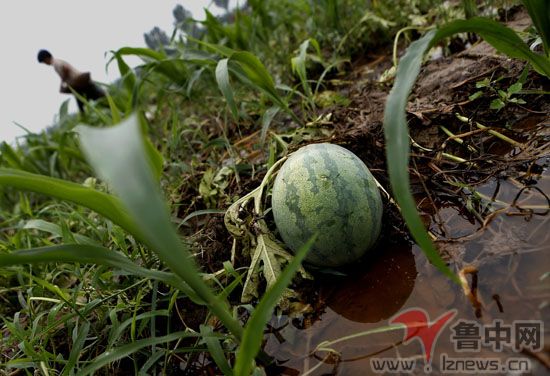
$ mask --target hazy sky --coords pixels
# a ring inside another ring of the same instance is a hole
[[[206,0],[141,0],[96,0],[92,1],[72,0],[0,0],[0,45],[2,50],[0,68],[0,141],[12,142],[16,136],[26,133],[12,122],[17,122],[32,131],[38,131],[52,124],[61,103],[71,97],[71,111],[77,111],[73,97],[58,93],[60,80],[52,67],[37,63],[36,55],[39,49],[48,49],[54,56],[66,60],[80,70],[91,72],[94,81],[109,82],[118,77],[117,63],[109,65],[109,72],[104,71],[110,56],[108,52],[124,46],[144,46],[143,34],[157,25],[170,35],[173,29],[172,9],[179,3],[192,12],[195,18],[203,18],[203,8],[211,2]],[[127,61],[135,65],[139,60]],[[214,14],[216,9],[213,4],[211,8]]]

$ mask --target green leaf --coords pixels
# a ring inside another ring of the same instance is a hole
[[[201,209],[203,210],[198,210],[193,212],[188,215],[182,220],[178,222],[179,227],[180,226],[186,223],[191,219],[195,217],[204,215],[213,214],[221,214],[225,213],[225,210],[217,209]]]
[[[297,75],[300,80],[303,89],[305,94],[308,98],[311,97],[311,89],[307,81],[306,62],[307,50],[310,43],[310,39],[306,39],[300,46],[298,55],[291,58],[291,66],[293,73]]]
[[[268,95],[277,103],[285,105],[276,91],[274,83],[272,78],[265,67],[257,57],[251,53],[246,51],[242,51],[238,52],[234,52],[230,57],[230,60],[238,63],[249,80]]]
[[[6,142],[2,142],[0,145],[0,155],[3,161],[9,165],[10,166],[17,169],[24,169],[23,164],[19,157],[13,148]]]
[[[294,257],[273,285],[266,292],[254,310],[246,325],[242,342],[237,352],[236,361],[234,369],[235,376],[249,376],[253,367],[253,361],[259,352],[264,333],[264,329],[270,319],[276,305],[295,274],[300,267],[302,262],[316,239],[316,234],[297,251]]]
[[[233,372],[225,356],[224,352],[220,343],[220,339],[224,337],[216,336],[211,327],[207,325],[200,325],[200,332],[202,337],[202,341],[207,345],[208,351],[214,360],[216,364],[223,374],[227,376],[232,376]]]
[[[522,1],[525,6],[532,20],[534,25],[541,37],[546,55],[546,56],[550,56],[550,2],[547,0],[524,0]]]
[[[217,298],[203,280],[187,245],[181,241],[172,224],[169,212],[147,159],[139,123],[137,116],[133,115],[116,126],[102,129],[88,126],[79,126],[81,146],[90,163],[101,177],[107,181],[120,198],[126,209],[136,223],[141,239],[146,239],[146,243],[171,270],[191,287],[196,294],[206,303],[208,307],[232,333],[239,340],[241,336],[242,327],[232,316],[225,302]]]
[[[155,337],[139,340],[119,347],[105,352],[100,355],[93,360],[90,365],[79,371],[79,375],[86,375],[93,374],[105,366],[128,356],[146,347],[154,346],[190,337],[194,337],[198,336],[197,334],[185,331],[181,332],[172,333],[168,335],[160,337]]]
[[[484,79],[477,82],[476,83],[476,88],[482,88],[489,87],[490,85],[490,79],[488,78],[484,78]]]
[[[34,229],[42,231],[47,232],[57,237],[63,237],[61,226],[40,219],[28,220],[23,227],[23,229]]]
[[[150,58],[158,61],[162,60],[166,58],[165,54],[161,52],[147,48],[126,47],[122,47],[115,52],[115,54],[122,56],[126,55],[130,55]]]
[[[202,68],[195,70],[191,75],[186,86],[186,96],[190,98],[195,84],[199,79],[202,74],[206,69],[207,68],[203,67]]]
[[[496,91],[502,100],[507,100],[509,95],[505,91],[501,90]]]
[[[234,52],[236,51],[226,46],[220,45],[222,44],[209,43],[199,39],[194,38],[188,34],[187,38],[191,41],[195,42],[208,48],[216,53],[226,57],[230,57]]]
[[[34,174],[19,170],[0,168],[0,186],[9,186],[20,189],[32,191],[75,203],[91,209],[104,216],[123,228],[139,240],[146,241],[140,234],[134,222],[130,217],[118,199],[112,196],[78,184],[50,177]]]
[[[215,73],[217,84],[225,98],[235,120],[238,120],[238,110],[234,100],[233,93],[230,83],[229,76],[228,62],[229,60],[228,58],[224,58],[219,61],[216,67]]]
[[[73,371],[76,364],[79,358],[89,332],[90,326],[90,322],[86,322],[81,324],[76,333],[76,336],[73,336],[73,342],[71,351],[67,363],[64,368],[62,374],[63,376],[68,375]],[[75,331],[78,329],[75,327]]]
[[[395,83],[387,99],[384,115],[384,129],[386,144],[386,155],[389,175],[394,196],[401,209],[401,212],[412,235],[427,257],[439,270],[456,282],[460,284],[458,277],[450,270],[439,255],[426,231],[416,208],[416,204],[411,193],[408,165],[410,148],[408,128],[405,111],[409,95],[419,73],[424,54],[433,42],[436,31],[430,31],[422,38],[412,43],[398,65]]]
[[[235,71],[239,78],[253,87],[259,89],[263,92],[275,103],[289,114],[298,124],[302,123],[290,109],[287,104],[278,94],[271,76],[265,67],[257,57],[249,52],[241,51],[232,53],[230,57],[230,61],[237,62],[242,72]]]
[[[121,118],[120,111],[116,105],[116,104],[113,99],[112,96],[107,93],[106,95],[109,106],[110,107],[112,120],[115,124],[121,121]]]
[[[161,316],[169,317],[170,315],[169,310],[157,310],[155,311],[150,311],[144,312],[140,314],[129,318],[119,324],[116,318],[116,311],[112,320],[112,321],[117,324],[112,326],[109,334],[108,345],[109,349],[117,341],[122,337],[124,332],[127,328],[133,324],[138,321],[143,320],[154,318]]]
[[[256,56],[249,52],[245,51],[236,51],[222,45],[208,43],[191,37],[187,37],[192,41],[204,46],[229,59],[228,69],[242,82],[255,89],[259,89],[264,93],[276,104],[287,112],[298,124],[302,124],[301,120],[292,112],[288,105],[278,94],[273,79],[263,64]],[[231,63],[235,63],[235,66],[231,67]]]
[[[266,139],[267,135],[267,132],[274,118],[277,114],[280,108],[276,107],[271,107],[265,111],[262,117],[261,125],[260,140],[260,145],[263,147],[265,144]]]
[[[532,52],[529,48],[513,30],[497,22],[487,18],[475,17],[468,20],[457,20],[444,25],[437,30],[430,43],[431,48],[440,40],[458,33],[470,32],[479,34],[485,40],[499,51],[511,57],[527,61],[540,73],[550,78],[550,59]]]
[[[472,101],[482,96],[483,92],[482,91],[478,91],[468,97],[470,101]]]
[[[522,84],[521,82],[517,82],[513,84],[508,88],[507,93],[510,95],[519,93],[522,89]]]
[[[57,238],[63,238],[63,229],[59,225],[39,219],[34,219],[26,222],[22,229],[34,229],[50,233],[52,235]],[[82,244],[94,245],[98,245],[96,241],[93,240],[86,236],[79,234],[71,233],[71,236],[75,239],[77,243]]]
[[[498,110],[497,111],[505,107],[505,103],[500,99],[495,99],[491,101],[490,105],[490,109],[494,110]]]
[[[145,120],[142,117],[142,132],[147,159],[154,174],[155,180],[158,182],[160,179],[163,171],[164,159],[162,155],[155,147],[150,140],[146,135],[146,130],[147,128]]]
[[[120,54],[115,52],[115,57],[123,83],[128,93],[133,93],[135,86],[136,82],[136,78],[134,73],[130,67],[126,63]]]
[[[174,274],[155,270],[148,269],[138,266],[127,258],[116,252],[103,247],[77,244],[60,245],[36,248],[5,253],[0,254],[0,267],[4,267],[25,264],[34,264],[60,262],[71,263],[85,263],[108,266],[116,269],[120,269],[134,275],[161,281],[178,289],[197,302],[202,302],[191,289],[178,278]]]

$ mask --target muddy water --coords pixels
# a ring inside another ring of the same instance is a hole
[[[321,285],[321,298],[327,304],[318,319],[303,323],[285,317],[272,319],[274,333],[268,335],[265,350],[276,358],[281,367],[272,374],[303,375],[374,375],[373,361],[380,363],[384,358],[413,360],[413,374],[423,374],[430,369],[433,374],[458,374],[466,360],[494,360],[489,367],[499,367],[495,374],[549,374],[550,283],[550,276],[545,275],[550,271],[550,214],[546,214],[548,200],[541,192],[550,192],[550,175],[547,170],[534,186],[541,190],[527,189],[512,180],[493,180],[474,189],[484,197],[478,210],[486,210],[484,217],[491,211],[496,213],[484,229],[479,222],[453,206],[441,207],[437,216],[433,215],[431,229],[434,234],[445,233],[445,240],[438,245],[447,254],[452,266],[457,270],[470,265],[477,269],[477,293],[481,308],[478,313],[463,292],[428,263],[419,248],[414,245],[389,249],[379,248],[377,257],[366,264],[363,273],[343,279],[329,278]],[[332,352],[315,349],[324,341],[331,341],[370,330],[388,327],[389,319],[406,310],[419,308],[425,310],[431,322],[453,308],[457,313],[442,329],[434,347],[430,368],[426,368],[426,361],[418,338],[403,344],[405,329],[394,327],[382,333],[360,336],[330,345]],[[503,349],[493,349],[494,341],[486,345],[482,341],[491,337],[485,335],[485,329],[496,326],[496,320],[501,320],[502,328],[514,324],[516,320],[543,322],[547,329],[540,332],[547,349],[534,354],[528,350],[517,352],[510,346],[515,342],[512,331],[508,341],[504,330]],[[456,352],[452,329],[460,320],[469,320],[469,324],[480,324],[480,349]],[[523,367],[529,367],[529,372],[523,373],[514,370]],[[486,372],[467,370],[466,374],[482,374]],[[510,361],[511,369],[505,368]],[[467,278],[472,283],[472,274]]]

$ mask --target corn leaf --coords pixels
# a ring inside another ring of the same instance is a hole
[[[167,57],[164,53],[147,48],[123,47],[119,49],[114,53],[121,56],[128,55],[151,58],[151,59],[159,61],[164,59]]]
[[[146,239],[147,244],[172,271],[190,286],[199,297],[230,331],[240,340],[242,328],[228,310],[226,303],[216,297],[202,279],[186,244],[181,241],[171,222],[170,215],[147,158],[138,119],[134,114],[117,126],[100,129],[88,126],[79,126],[77,130],[80,134],[81,146],[87,158],[98,174],[110,184],[135,222],[142,239]]]
[[[494,48],[510,57],[517,58],[529,62],[534,68],[538,72],[550,78],[550,60],[545,56],[539,55],[531,51],[528,45],[522,41],[520,37],[511,29],[497,22],[490,19],[479,17],[475,17],[468,20],[457,20],[444,25],[438,29],[436,34],[431,39],[430,47],[434,45],[442,39],[458,33],[470,32],[479,34],[482,38],[494,47]]]
[[[524,4],[532,20],[534,25],[541,37],[546,55],[548,58],[550,55],[550,1],[546,0],[523,0],[523,4]]]
[[[388,168],[393,193],[412,235],[427,257],[438,269],[459,284],[458,277],[449,269],[439,255],[426,231],[416,208],[416,204],[412,195],[408,171],[408,164],[410,147],[409,142],[409,136],[405,110],[409,95],[419,73],[423,57],[434,37],[436,31],[430,31],[422,38],[412,43],[399,63],[395,83],[387,99],[384,116],[384,128],[386,143],[386,152]]]
[[[279,96],[277,92],[272,78],[268,71],[258,58],[250,52],[241,51],[239,52],[235,52],[230,56],[230,60],[238,63],[242,69],[247,78],[253,85],[261,90],[265,93],[276,103],[284,107],[287,106]]]

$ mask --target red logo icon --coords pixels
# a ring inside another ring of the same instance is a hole
[[[418,308],[411,308],[398,314],[389,320],[390,324],[403,324],[405,328],[404,344],[408,344],[415,338],[419,340],[421,344],[425,359],[426,366],[430,367],[433,351],[437,340],[444,328],[457,313],[456,309],[449,310],[433,321],[429,321],[429,316],[425,310]]]

